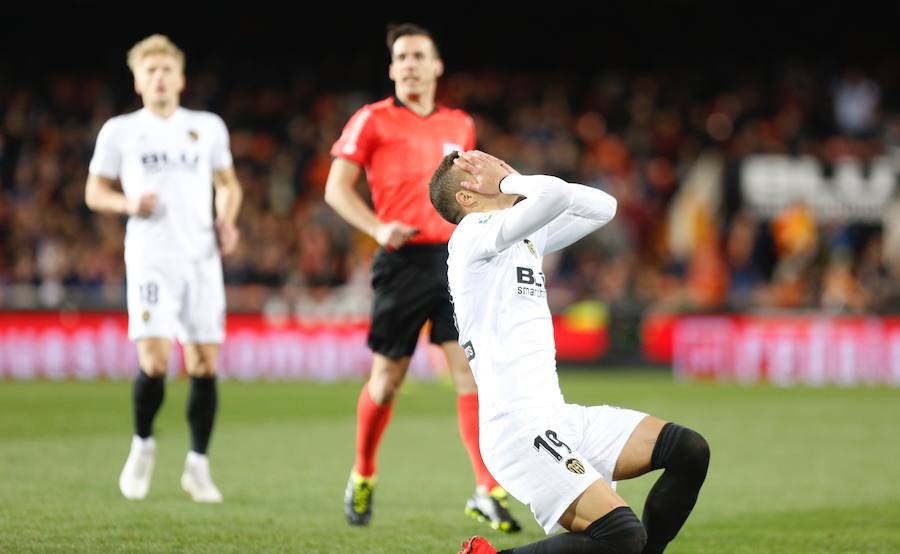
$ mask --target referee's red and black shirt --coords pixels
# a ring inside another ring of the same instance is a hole
[[[475,127],[472,118],[463,111],[438,105],[432,113],[423,118],[406,107],[394,96],[381,101],[363,106],[350,118],[337,142],[332,146],[331,155],[353,161],[365,168],[376,214],[381,221],[399,221],[412,226],[420,231],[409,242],[422,244],[447,242],[455,227],[447,222],[434,210],[429,198],[429,185],[430,177],[445,155],[455,150],[463,151],[475,148]]]

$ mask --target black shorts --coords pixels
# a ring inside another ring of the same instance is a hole
[[[453,317],[453,310],[448,289],[447,266],[447,244],[435,244],[417,245],[405,245],[397,251],[378,250],[373,258],[372,281],[374,296],[368,345],[375,352],[394,359],[409,356],[414,352],[420,331],[427,320],[431,320],[430,341],[436,344],[458,340],[458,334]]]

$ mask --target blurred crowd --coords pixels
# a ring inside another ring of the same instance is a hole
[[[638,318],[649,311],[713,312],[757,310],[815,310],[833,313],[900,312],[900,262],[887,221],[820,219],[811,207],[796,203],[768,217],[745,206],[739,185],[741,162],[752,154],[811,156],[827,165],[849,156],[866,163],[881,156],[896,157],[900,143],[898,69],[890,64],[865,69],[828,69],[798,63],[755,74],[723,76],[675,72],[532,75],[497,72],[450,73],[440,81],[439,100],[468,110],[476,119],[479,147],[504,159],[523,173],[545,173],[606,190],[619,200],[618,216],[605,229],[546,261],[551,307],[558,312],[587,302],[620,318]],[[323,202],[323,188],[331,161],[329,150],[348,118],[362,104],[380,99],[373,91],[322,90],[314,78],[303,75],[267,84],[228,83],[220,72],[189,69],[185,107],[216,111],[229,126],[236,169],[246,195],[239,222],[242,235],[240,252],[224,261],[230,310],[310,317],[365,316],[369,308],[369,266],[375,243],[350,228]],[[0,86],[0,308],[124,307],[123,218],[89,213],[83,201],[87,167],[99,128],[108,117],[140,107],[129,83],[111,83],[109,78],[56,76],[32,87]]]

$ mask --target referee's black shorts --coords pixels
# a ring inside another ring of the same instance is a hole
[[[375,352],[394,359],[409,356],[414,352],[420,331],[427,320],[431,321],[430,341],[436,344],[458,340],[458,334],[453,317],[453,311],[448,288],[447,267],[447,244],[411,244],[394,251],[379,249],[374,256],[372,270],[372,283],[374,295],[368,345]]]

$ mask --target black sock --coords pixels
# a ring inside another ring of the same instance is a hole
[[[534,543],[505,550],[499,551],[498,554],[578,554],[585,553],[585,554],[597,552],[597,542],[588,535],[584,533],[563,533],[542,540]]]
[[[667,423],[661,430],[652,454],[651,463],[654,469],[665,468],[663,474],[651,489],[646,501],[642,519],[647,532],[647,545],[644,550],[644,554],[658,554],[663,552],[667,545],[677,534],[686,520],[695,504],[701,487],[705,479],[709,462],[709,445],[702,436],[692,430],[673,423]]]
[[[135,434],[140,438],[145,439],[151,436],[154,419],[164,399],[165,377],[151,377],[140,369],[133,385],[133,402],[135,429]]]
[[[575,533],[563,533],[532,544],[498,552],[498,554],[640,554],[646,540],[646,534],[640,521],[629,507],[618,507],[594,522],[583,532]]]
[[[187,407],[187,416],[191,430],[192,442],[192,450],[200,454],[206,454],[211,434],[216,411],[218,398],[216,384],[216,376],[210,377],[191,377],[191,385],[189,399]]]

